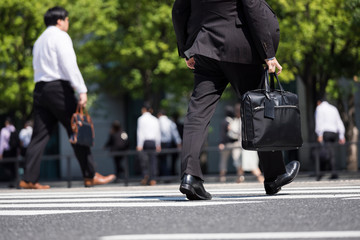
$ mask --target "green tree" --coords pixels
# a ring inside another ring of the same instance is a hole
[[[95,82],[99,84],[101,90],[113,95],[129,94],[133,98],[153,101],[156,106],[163,97],[163,92],[172,93],[174,96],[174,101],[178,101],[184,94],[188,94],[192,82],[191,72],[186,67],[183,60],[178,57],[175,34],[172,25],[171,12],[173,0],[159,0],[155,1],[143,0],[138,1],[128,0],[123,0],[118,3],[115,14],[111,17],[111,21],[118,26],[116,29],[103,35],[99,35],[95,37],[96,41],[90,41],[80,47],[82,54],[82,58],[78,60],[84,63],[82,65],[88,65],[88,58],[95,60],[91,65],[97,68],[91,68],[99,74],[87,72],[87,76],[97,76],[95,77],[89,77]]]

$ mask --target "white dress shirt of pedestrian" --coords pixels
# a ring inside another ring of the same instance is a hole
[[[52,25],[46,28],[46,29],[36,41],[33,50],[33,57],[34,79],[35,82],[49,82],[55,79],[64,79],[69,80],[71,84],[80,95],[80,104],[86,104],[87,100],[87,88],[81,73],[78,67],[76,56],[71,38],[67,32],[69,27],[69,18],[67,17],[64,21],[58,21],[57,26]]]
[[[137,150],[142,152],[144,143],[147,140],[151,140],[155,141],[156,146],[156,150],[159,151],[161,150],[161,134],[159,121],[156,117],[152,115],[150,111],[143,107],[142,110],[142,115],[138,118],[137,123]]]
[[[318,137],[318,142],[322,142],[323,140],[323,133],[325,132],[329,132],[338,133],[339,137],[339,143],[344,145],[345,141],[345,128],[343,123],[340,117],[340,115],[336,107],[330,104],[326,101],[322,101],[318,100],[318,105],[315,111],[315,123],[316,121],[315,131]]]
[[[168,143],[175,142],[177,146],[180,146],[181,144],[181,138],[177,129],[177,127],[175,123],[167,116],[163,113],[159,112],[158,117],[160,125],[161,135],[161,142]]]

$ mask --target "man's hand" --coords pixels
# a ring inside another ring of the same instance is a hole
[[[187,60],[185,58],[186,65],[187,63],[188,68],[193,69],[195,69],[194,65],[195,67],[195,61],[193,57]]]
[[[344,145],[346,141],[345,138],[343,139],[339,139],[339,144],[343,145],[343,143]]]
[[[317,141],[320,143],[324,142],[323,141],[323,137],[322,136],[318,136]]]
[[[219,143],[219,147],[218,145],[219,150],[224,150],[225,149],[225,145],[221,143],[220,145]]]
[[[87,93],[80,93],[79,96],[79,102],[78,102],[82,107],[86,107],[87,99]]]
[[[273,59],[269,60],[265,60],[266,63],[268,67],[269,71],[269,73],[273,73],[276,71],[276,67],[278,70],[277,74],[278,74],[279,76],[282,70],[282,66],[279,63],[276,58]]]
[[[156,152],[161,152],[161,146],[156,146]]]

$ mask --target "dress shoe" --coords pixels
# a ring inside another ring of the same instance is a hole
[[[149,180],[149,176],[147,175],[144,176],[144,177],[140,182],[141,185],[147,185]]]
[[[84,183],[85,187],[91,187],[95,185],[101,185],[109,183],[116,179],[116,176],[113,174],[109,174],[111,175],[104,176],[98,173],[95,173],[95,175],[92,179],[88,178],[86,178],[84,179]]]
[[[211,200],[212,197],[210,193],[206,192],[206,191],[203,185],[203,180],[197,177],[191,175],[185,174],[182,179],[180,187],[180,192],[186,195],[189,200]]]
[[[42,185],[38,183],[25,182],[24,180],[21,180],[19,184],[19,187],[25,189],[48,189],[51,187],[48,185]]]
[[[293,161],[286,165],[286,173],[283,174],[278,176],[275,180],[276,181],[268,182],[264,182],[264,186],[265,188],[266,194],[271,195],[273,195],[277,193],[281,190],[281,187],[292,182],[295,178],[299,172],[300,164],[298,161]]]
[[[149,185],[151,186],[155,186],[157,184],[156,180],[150,180]]]

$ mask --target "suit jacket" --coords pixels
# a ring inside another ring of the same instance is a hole
[[[180,56],[189,58],[196,54],[212,58],[220,61],[249,64],[259,64],[263,63],[265,59],[274,57],[279,43],[280,34],[278,21],[274,12],[265,0],[176,0],[172,9],[173,24],[177,39],[178,48]]]

